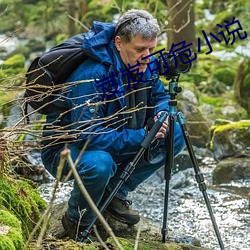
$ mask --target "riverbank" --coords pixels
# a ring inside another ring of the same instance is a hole
[[[225,185],[212,185],[212,172],[215,166],[215,161],[211,158],[205,158],[202,162],[201,170],[203,173],[207,187],[207,191],[224,244],[227,250],[245,250],[249,249],[250,243],[249,233],[250,229],[249,221],[250,217],[249,203],[247,194],[250,190],[250,180],[242,182],[240,181],[235,181]],[[192,167],[178,172],[174,174],[170,182],[170,198],[168,207],[169,215],[168,226],[171,232],[183,239],[183,237],[195,237],[201,241],[202,246],[216,250],[220,250],[203,197],[197,186]],[[133,208],[138,210],[141,216],[151,221],[158,229],[159,235],[162,224],[162,220],[164,204],[164,199],[165,181],[161,178],[162,174],[158,172],[150,178],[134,192],[129,195],[133,203]],[[72,181],[63,185],[58,191],[55,202],[58,203],[68,200],[72,186]],[[48,201],[50,198],[53,182],[52,183],[42,184],[39,189],[42,196]]]

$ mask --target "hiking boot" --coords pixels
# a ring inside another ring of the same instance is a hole
[[[69,238],[79,242],[91,243],[92,242],[97,241],[97,238],[91,234],[85,239],[82,234],[86,228],[86,227],[81,226],[70,218],[68,216],[66,212],[62,218],[62,224],[66,234],[65,236],[68,236]]]
[[[131,225],[137,224],[140,220],[140,217],[138,213],[130,208],[131,204],[132,206],[132,201],[126,200],[122,200],[116,197],[113,198],[113,199],[107,207],[105,211],[117,220],[121,222],[126,224]]]

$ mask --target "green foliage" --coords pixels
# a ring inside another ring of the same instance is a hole
[[[213,77],[214,79],[220,81],[218,82],[223,83],[228,86],[232,86],[234,82],[235,74],[235,69],[234,71],[231,67],[231,69],[228,67],[222,67],[224,68],[219,68],[215,69],[214,74],[213,72]]]
[[[234,97],[234,95],[232,91],[226,91],[226,92],[220,95],[216,96],[212,96],[207,94],[201,93],[199,95],[199,103],[201,106],[204,105],[208,105],[212,106],[212,112],[211,114],[207,114],[207,119],[209,119],[213,121],[216,119],[225,119],[225,118],[232,121],[238,121],[244,119],[248,119],[249,117],[246,110],[239,105]],[[230,110],[226,113],[222,110],[226,107],[232,107],[232,111],[230,113]]]
[[[201,92],[215,96],[220,95],[226,91],[228,86],[232,86],[234,81],[235,75],[236,70],[239,62],[235,59],[231,60],[222,60],[215,56],[203,54],[200,54],[194,67],[191,68],[190,72],[186,75],[182,76],[181,79],[187,81],[196,83],[195,84]]]
[[[16,54],[14,55],[6,60],[5,60],[3,64],[1,65],[3,70],[11,68],[23,68],[25,63],[25,58],[23,54]]]
[[[223,106],[224,102],[224,98],[221,96],[215,97],[211,97],[207,95],[200,95],[199,99],[200,103],[204,103],[212,105],[214,107],[219,107],[219,108]]]
[[[19,77],[18,75],[26,71],[25,70],[24,66],[25,64],[25,58],[23,54],[17,54],[12,56],[6,60],[1,64],[0,79],[0,85],[3,85],[7,83],[9,86],[12,85],[18,85],[22,84],[23,80],[21,74]],[[11,80],[7,81],[10,76],[11,78]]]
[[[202,33],[202,29],[206,32],[207,36],[211,38],[210,42],[213,49],[213,51],[219,51],[224,50],[228,52],[232,52],[238,45],[246,45],[249,41],[249,37],[240,40],[239,33],[242,38],[245,36],[244,31],[246,31],[248,35],[250,30],[249,27],[250,18],[249,14],[250,7],[250,2],[245,0],[233,1],[235,0],[217,1],[203,0],[202,3],[196,4],[196,20],[198,20],[196,27],[197,37],[200,37],[203,41],[202,47],[207,49],[208,48]],[[227,23],[224,21],[228,21],[231,25],[233,18],[234,16],[236,22],[228,27],[229,31],[233,31],[239,29],[241,24],[242,29],[238,32],[234,32],[235,40],[233,44],[232,43],[234,38],[232,34],[230,36],[227,32],[225,26]],[[214,34],[218,38],[222,41],[219,44],[215,39],[210,36],[210,32]],[[204,12],[205,10],[209,11],[215,18],[206,17]],[[228,46],[226,44],[221,32],[223,32],[227,40],[230,38]],[[216,25],[219,24],[223,26],[222,29]]]
[[[246,58],[241,64],[238,69],[237,74],[234,85],[235,89],[235,95],[240,105],[246,109],[249,115],[250,115],[250,104],[249,100],[250,90],[250,59],[248,58]]]

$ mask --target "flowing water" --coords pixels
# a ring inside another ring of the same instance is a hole
[[[215,164],[211,158],[205,158],[202,163],[201,170],[204,176],[207,188],[207,192],[219,230],[226,250],[250,250],[250,202],[249,198],[250,188],[250,180],[232,182],[228,184],[213,186],[212,181],[211,174]],[[213,227],[202,193],[197,186],[194,175],[194,170],[190,168],[175,173],[170,180],[170,187],[168,207],[168,219],[167,224],[170,232],[179,237],[194,237],[200,240],[202,246],[216,250],[220,249]],[[136,192],[131,193],[129,198],[133,201],[133,208],[138,210],[141,216],[147,218],[161,228],[164,209],[165,179],[164,181],[161,174],[157,173],[139,186]],[[56,203],[67,200],[69,197],[72,186],[72,181],[61,187],[57,194]],[[40,191],[45,200],[49,200],[51,196],[51,191],[53,188],[53,182],[40,185]]]

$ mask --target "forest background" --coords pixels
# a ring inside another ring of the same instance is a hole
[[[193,62],[193,66],[188,75],[181,75],[180,82],[188,82],[198,95],[200,105],[213,105],[212,117],[207,116],[213,120],[217,118],[226,118],[234,121],[249,118],[250,110],[248,99],[250,88],[249,63],[250,50],[249,46],[249,18],[250,2],[243,0],[235,1],[231,0],[221,1],[214,1],[210,0],[198,1],[191,0],[187,1],[162,0],[124,1],[105,0],[101,1],[93,0],[89,1],[83,0],[78,1],[54,0],[33,1],[29,0],[0,0],[1,25],[0,29],[3,39],[0,39],[0,61],[1,65],[0,78],[0,101],[2,117],[1,122],[2,129],[6,124],[6,119],[12,106],[2,104],[14,99],[23,89],[27,67],[32,60],[38,55],[71,36],[79,33],[83,33],[90,29],[94,20],[112,22],[116,22],[118,17],[126,10],[133,8],[144,9],[149,11],[158,19],[162,32],[159,38],[158,46],[155,51],[162,49],[170,50],[172,45],[185,41],[188,48],[192,49],[193,57],[196,52],[197,57]],[[220,107],[231,105],[235,106],[235,112],[222,113]],[[7,44],[18,38],[18,42],[14,49],[8,51]]]

